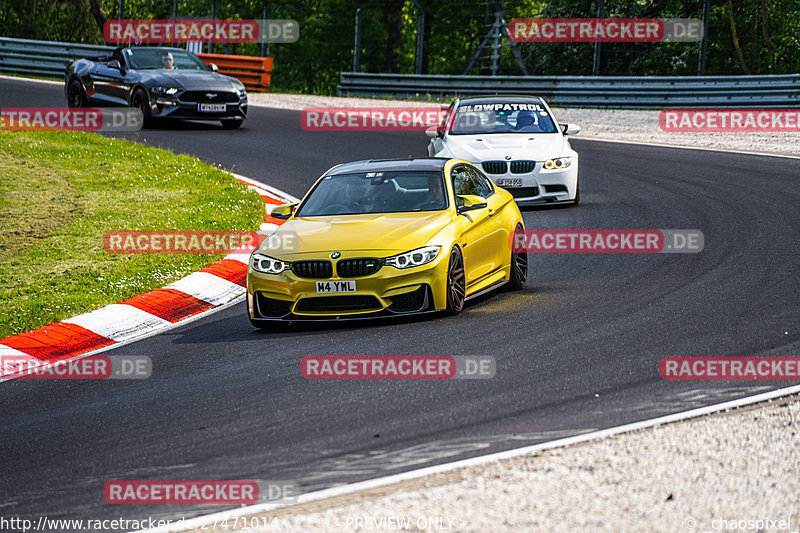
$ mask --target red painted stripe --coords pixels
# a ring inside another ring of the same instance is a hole
[[[281,205],[288,202],[285,201],[270,195],[265,195],[258,193],[266,203],[277,205]],[[258,186],[238,178],[235,179],[244,185],[261,188]],[[260,190],[265,190],[264,188]]]
[[[285,219],[278,219],[273,217],[269,215],[265,215],[264,220],[264,222],[279,225],[283,224],[285,221]]]
[[[168,321],[174,323],[187,317],[195,315],[213,307],[213,305],[190,295],[174,289],[157,289],[131,298],[120,303],[130,305]]]
[[[3,344],[39,359],[47,361],[52,361],[66,358],[106,346],[114,344],[114,340],[102,336],[75,324],[58,322],[39,329],[2,339]]]
[[[281,205],[285,203],[287,203],[282,201],[271,196],[267,196],[262,194],[259,194],[262,198],[265,203],[275,205]]]
[[[229,259],[224,259],[201,270],[200,272],[204,272],[212,274],[242,286],[246,288],[247,265],[238,261]]]

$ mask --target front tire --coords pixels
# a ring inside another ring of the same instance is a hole
[[[465,298],[465,274],[463,261],[463,257],[459,248],[455,245],[451,251],[448,268],[447,283],[447,289],[446,314],[451,315],[459,315],[463,309]]]
[[[143,120],[143,126],[149,126],[152,122],[151,109],[149,103],[149,99],[145,91],[141,89],[137,89],[133,94],[131,98],[131,107],[137,108],[142,112]]]
[[[576,180],[576,192],[574,201],[573,205],[577,206],[580,202],[580,191],[579,180]]]
[[[512,247],[510,270],[509,290],[520,290],[524,288],[527,279],[528,261],[528,254],[525,252],[515,252]],[[516,225],[515,234],[525,230],[521,225]]]
[[[86,94],[82,84],[79,79],[73,79],[68,86],[67,97],[67,103],[69,108],[77,108],[86,107],[88,104]]]

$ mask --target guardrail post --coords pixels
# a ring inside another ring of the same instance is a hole
[[[598,40],[596,40],[594,46],[593,64],[592,71],[592,75],[595,76],[599,75],[600,62],[601,50],[601,42]],[[600,19],[604,18],[604,0],[598,0],[598,11],[597,18]]]
[[[415,74],[422,74],[423,49],[423,44],[425,20],[425,12],[423,7],[418,0],[412,0],[420,13],[418,17],[415,57]]]
[[[709,7],[710,0],[704,0],[703,7],[703,35],[700,50],[698,64],[698,75],[701,76],[705,74],[707,46],[707,40],[709,20]]]
[[[353,72],[358,72],[360,69],[360,56],[361,34],[361,10],[356,0],[350,0],[356,9],[355,16],[355,25],[354,48],[353,68]]]

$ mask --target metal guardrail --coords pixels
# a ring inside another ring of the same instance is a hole
[[[46,75],[62,77],[68,64],[78,58],[95,56],[107,54],[115,48],[108,46],[91,45],[57,42],[4,38],[0,38],[0,71],[27,74]]]
[[[528,94],[544,97],[551,105],[565,107],[627,108],[702,107],[761,107],[800,106],[800,75],[732,76],[648,76],[644,77],[588,76],[504,76],[491,77],[454,75],[408,75],[341,72],[336,94],[341,96],[389,97],[411,99],[448,99],[458,96],[485,94]]]
[[[58,42],[5,38],[0,38],[0,71],[25,74],[46,75],[62,77],[68,64],[75,59],[94,56],[107,55],[116,48],[109,46],[92,45]],[[268,90],[270,82],[272,67],[272,58],[259,58],[243,56],[232,56],[212,54],[198,54],[207,62],[214,62],[221,68],[220,73],[240,79],[251,90]]]

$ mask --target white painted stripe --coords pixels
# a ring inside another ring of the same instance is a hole
[[[739,154],[772,157],[800,159],[800,156],[796,155],[749,151],[744,151],[733,149],[683,145],[625,140],[614,139],[599,137],[590,137],[586,136],[575,139],[579,140],[583,140],[603,142],[629,144],[670,148],[691,150],[708,151]]]
[[[267,235],[271,235],[278,227],[278,225],[271,223],[266,222],[261,224],[257,233]]]
[[[239,296],[244,293],[245,288],[215,275],[204,272],[196,272],[165,287],[181,291],[216,306],[221,305]]]
[[[228,254],[223,258],[226,259],[238,261],[245,264],[249,263],[250,254],[246,253],[236,253],[234,254]]]
[[[6,345],[0,344],[0,356],[19,356],[28,357],[28,355],[20,351]]]
[[[432,475],[437,475],[459,469],[473,467],[530,454],[542,451],[609,437],[619,434],[697,417],[720,411],[744,406],[794,394],[800,392],[799,385],[744,398],[648,420],[543,443],[420,469],[403,473],[332,488],[301,495],[291,503],[267,503],[257,504],[197,517],[181,523],[145,530],[137,533],[170,533],[195,530],[212,520],[220,522],[227,519],[274,511],[278,509],[337,497],[346,496]]]
[[[264,183],[257,180],[234,173],[231,173],[238,179],[240,179],[248,184],[257,186],[269,192],[276,197],[276,199],[290,203],[299,202],[299,199],[285,192]]]
[[[71,318],[63,322],[77,325],[103,336],[118,342],[139,336],[159,329],[169,324],[169,322],[159,317],[130,305],[117,303],[108,305],[100,309]]]
[[[16,76],[0,75],[0,79],[5,79],[25,82],[58,85],[64,88],[65,82],[61,81],[47,80],[31,78],[20,77]]]
[[[41,365],[42,361],[34,357],[6,345],[0,344],[0,381],[8,381],[7,376],[12,376],[16,374],[10,369],[17,368],[19,364],[24,362],[26,368],[33,369]]]

